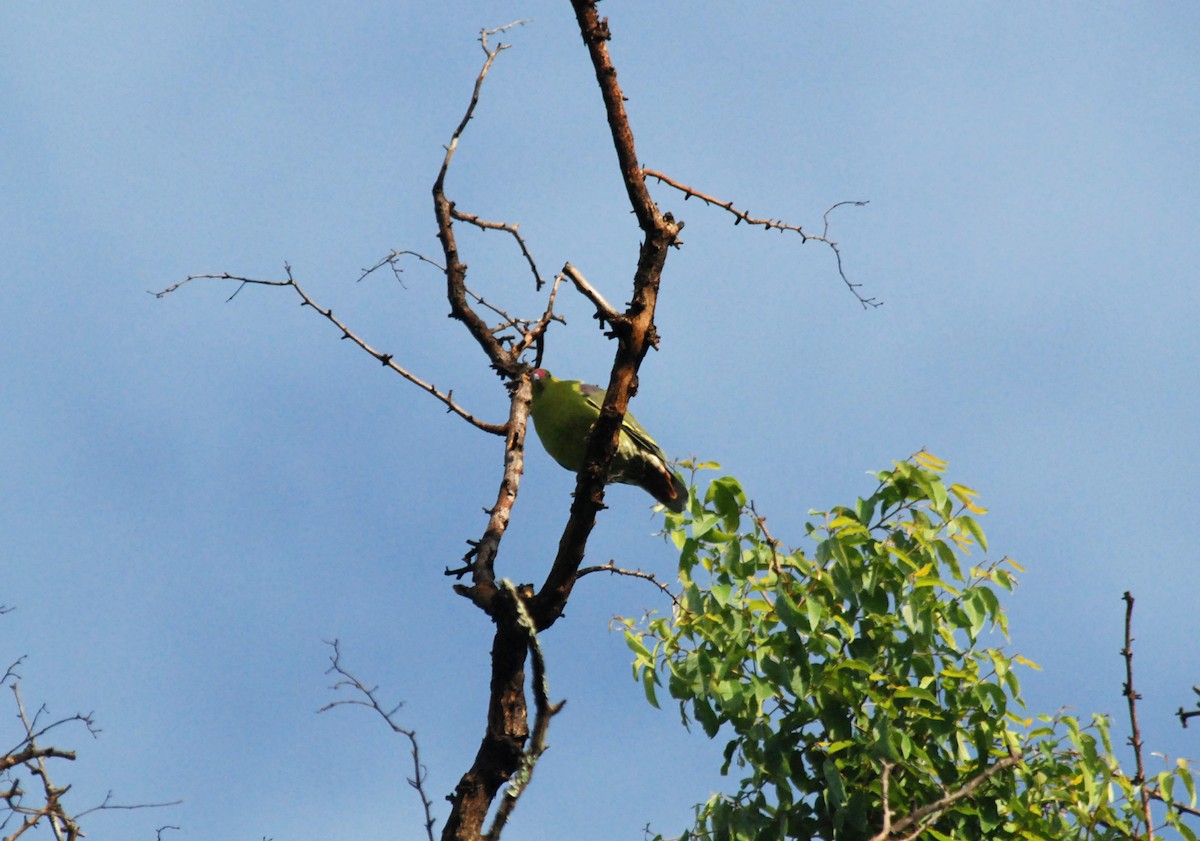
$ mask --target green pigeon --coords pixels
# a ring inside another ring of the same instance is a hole
[[[577,473],[584,465],[588,437],[602,407],[606,392],[596,386],[573,381],[555,379],[547,370],[539,368],[531,373],[533,395],[531,413],[538,436],[547,452],[563,467]],[[677,513],[684,511],[688,498],[688,488],[670,467],[664,451],[628,411],[624,416],[618,447],[610,466],[608,481],[636,485],[645,490],[664,506]]]

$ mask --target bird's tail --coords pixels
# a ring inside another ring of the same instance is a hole
[[[661,504],[675,513],[681,513],[685,510],[689,497],[688,488],[678,474],[673,471],[667,469],[662,471],[656,470],[648,471],[641,481],[640,486],[649,493]]]

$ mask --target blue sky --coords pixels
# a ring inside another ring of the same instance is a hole
[[[77,804],[185,800],[172,810],[93,815],[91,837],[149,838],[167,822],[178,839],[412,837],[420,831],[404,745],[359,709],[315,714],[332,696],[323,639],[340,638],[347,664],[389,699],[404,700],[403,722],[418,729],[437,806],[474,755],[483,726],[489,625],[441,576],[480,532],[501,471],[499,442],[449,416],[278,290],[196,284],[160,301],[147,294],[195,272],[278,277],[286,260],[310,293],[371,341],[487,419],[502,420],[505,394],[462,329],[448,320],[437,273],[413,263],[403,281],[358,273],[395,247],[438,254],[428,189],[481,61],[478,29],[529,17],[494,70],[453,169],[448,191],[465,211],[517,222],[546,273],[571,260],[614,302],[625,301],[638,246],[586,55],[566,2],[158,3],[154,1],[0,6],[0,298],[7,336],[0,362],[0,513],[4,658],[26,654],[24,696],[59,713],[94,710],[103,734],[62,733],[80,759],[56,770]],[[951,478],[981,491],[991,545],[1029,570],[1007,604],[1015,649],[1045,667],[1023,677],[1031,711],[1121,712],[1121,592],[1134,592],[1141,717],[1152,750],[1200,756],[1200,736],[1171,717],[1200,681],[1200,591],[1194,570],[1200,187],[1200,8],[1193,4],[653,4],[608,1],[612,46],[644,163],[756,213],[819,228],[823,210],[842,199],[870,200],[833,218],[850,277],[886,305],[864,313],[839,281],[828,249],[746,227],[660,187],[654,195],[688,225],[665,273],[658,317],[663,347],[645,361],[635,413],[672,454],[718,460],[743,482],[780,537],[798,540],[807,510],[847,502],[873,487],[867,474],[924,446],[950,462]],[[675,712],[647,709],[609,618],[664,607],[650,586],[588,578],[545,643],[553,694],[569,701],[506,837],[602,839],[678,830],[715,786],[718,745],[682,731]],[[533,451],[498,570],[517,581],[541,580],[565,520],[572,477]],[[674,565],[640,492],[616,487],[591,545],[591,558],[668,573]],[[518,255],[503,237],[460,232],[476,291],[523,313],[542,309]],[[551,333],[545,364],[562,377],[604,380],[613,353],[578,296],[562,293],[568,325]]]

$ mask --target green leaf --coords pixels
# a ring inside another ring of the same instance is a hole
[[[965,527],[984,552],[988,552],[988,545],[986,537],[982,529],[974,518],[967,515],[960,515],[955,521]]]
[[[1196,806],[1196,790],[1193,777],[1188,762],[1183,759],[1176,760],[1176,772],[1184,784],[1186,790],[1189,798],[1188,805],[1192,807]]]
[[[705,511],[701,511],[693,520],[691,528],[693,538],[700,540],[720,522],[720,518],[715,514]]]
[[[656,687],[658,683],[657,673],[652,668],[644,668],[642,671],[642,683],[646,699],[655,709],[660,708],[656,695]]]
[[[731,584],[727,582],[714,582],[711,586],[711,593],[716,603],[722,607],[727,607],[729,603],[732,590]]]
[[[641,636],[633,631],[627,630],[624,635],[628,647],[634,651],[638,656],[639,661],[651,662],[654,658],[650,651],[642,641]]]
[[[899,698],[909,698],[923,700],[933,704],[937,703],[936,697],[926,689],[914,686],[906,686],[898,689],[894,692],[894,697]]]
[[[776,588],[774,605],[776,613],[785,626],[792,629],[803,631],[811,631],[813,627],[812,622],[812,613],[808,611],[801,613],[799,606],[795,603],[781,582]],[[806,600],[806,608],[807,602],[812,600]]]
[[[840,807],[846,802],[846,794],[842,778],[838,770],[836,762],[831,759],[826,759],[822,765],[822,774],[825,780],[829,797],[833,806]]]
[[[701,725],[706,735],[710,738],[715,737],[720,728],[720,721],[717,715],[706,699],[701,697],[693,698],[693,716]]]
[[[706,500],[711,502],[717,514],[722,520],[725,530],[729,532],[736,532],[740,525],[741,512],[746,503],[746,497],[739,483],[733,477],[725,476],[712,481],[706,493]]]
[[[865,500],[860,498],[856,501],[855,508],[856,517],[861,524],[869,526],[875,510],[875,500],[873,497]]]

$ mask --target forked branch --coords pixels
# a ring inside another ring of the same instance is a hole
[[[996,761],[993,765],[973,776],[963,785],[932,802],[911,811],[898,819],[894,817],[888,801],[890,776],[894,765],[885,761],[881,775],[881,791],[883,803],[883,826],[869,841],[912,841],[924,830],[927,820],[934,817],[954,803],[970,795],[995,774],[1020,762],[1021,757],[1014,754]]]
[[[418,794],[424,811],[426,836],[429,841],[434,841],[433,829],[435,822],[432,812],[432,803],[425,789],[427,770],[421,761],[419,747],[415,730],[407,729],[398,724],[395,715],[404,704],[400,703],[389,709],[382,706],[376,694],[378,687],[368,687],[342,665],[339,640],[326,641],[333,651],[330,657],[330,666],[326,673],[336,674],[338,678],[330,688],[336,692],[345,689],[354,690],[356,697],[335,700],[321,707],[317,712],[322,713],[339,706],[361,706],[376,712],[394,733],[404,736],[410,744],[413,764],[413,775],[405,780]]]
[[[795,233],[800,236],[802,244],[810,240],[823,243],[833,251],[836,259],[839,276],[864,308],[881,306],[882,302],[874,298],[865,297],[860,291],[861,284],[851,282],[845,273],[839,244],[829,236],[830,214],[842,205],[865,206],[870,202],[856,200],[839,202],[827,209],[823,215],[824,228],[820,235],[808,233],[800,226],[772,218],[751,216],[748,211],[737,208],[732,201],[722,200],[676,180],[657,170],[643,168],[644,174],[683,193],[686,200],[694,197],[700,199],[707,205],[719,207],[735,217],[735,225],[744,223],[770,230]]]
[[[450,166],[461,139],[477,107],[484,82],[492,66],[502,51],[508,49],[510,45],[500,43],[493,47],[489,45],[489,37],[506,31],[525,22],[518,21],[496,29],[483,31],[479,37],[485,56],[485,61],[476,78],[469,104],[445,149],[445,154],[432,189],[439,239],[442,245],[447,286],[447,297],[451,310],[451,316],[464,324],[488,357],[493,368],[502,375],[511,379],[520,375],[520,365],[518,357],[505,347],[469,304],[466,283],[467,266],[461,259],[454,231],[454,223],[457,212],[452,201],[447,198],[445,185]]]
[[[683,224],[662,213],[649,194],[637,156],[632,129],[624,106],[625,98],[606,44],[612,37],[606,20],[600,20],[594,0],[571,0],[579,28],[591,59],[626,191],[643,236],[633,281],[633,293],[626,311],[618,316],[613,331],[618,343],[603,405],[589,437],[584,466],[577,479],[571,514],[559,542],[558,551],[550,571],[535,598],[532,612],[539,632],[550,626],[561,614],[574,585],[598,511],[603,507],[604,487],[630,398],[636,392],[639,368],[649,348],[658,344],[654,319],[661,277],[670,247],[675,243]],[[601,296],[591,298],[606,317],[613,317],[615,310],[609,305],[600,308]]]
[[[533,623],[518,588],[507,581],[502,581],[501,586],[515,596],[514,603],[517,609],[518,624],[528,632],[530,658],[532,665],[532,690],[534,698],[534,723],[529,742],[517,771],[508,784],[489,829],[483,836],[484,841],[497,841],[518,801],[531,779],[535,766],[547,747],[546,736],[551,718],[564,708],[565,700],[553,705],[549,699],[549,691],[544,658]]]
[[[71,789],[70,785],[56,785],[53,781],[47,760],[61,759],[75,761],[75,752],[42,745],[40,739],[55,729],[72,722],[81,722],[94,737],[99,731],[90,715],[76,714],[46,724],[42,721],[47,708],[43,706],[31,715],[25,707],[18,683],[12,679],[7,685],[13,694],[19,720],[24,731],[21,741],[0,758],[0,776],[10,785],[0,791],[0,828],[14,830],[5,836],[5,841],[13,841],[46,822],[57,841],[73,841],[85,836],[79,822],[82,817],[98,811],[136,810],[177,805],[180,801],[164,803],[126,804],[115,803],[111,790],[101,803],[73,814],[68,810],[63,798]],[[26,801],[27,792],[23,789],[15,775],[16,769],[24,769],[38,784],[41,791],[36,803]],[[0,683],[15,677],[11,669]],[[18,822],[9,825],[15,817]]]
[[[524,239],[520,234],[519,224],[486,220],[474,215],[457,210],[452,203],[451,212],[454,219],[466,222],[483,230],[497,230],[509,233],[515,240],[534,277],[536,290],[540,291],[545,283],[539,272],[535,260]]]
[[[302,306],[310,307],[341,331],[343,340],[349,340],[378,360],[381,364],[427,392],[447,406],[447,411],[456,414],[477,428],[495,435],[505,435],[505,426],[484,421],[476,417],[453,400],[453,391],[443,392],[434,385],[425,381],[397,363],[392,355],[375,349],[332,313],[332,308],[321,308],[295,280],[290,265],[285,264],[286,279],[280,280],[259,279],[235,275],[229,273],[192,275],[155,294],[159,299],[192,281],[210,279],[235,281],[240,284],[228,300],[232,300],[246,285],[256,285],[292,288],[302,301]]]

